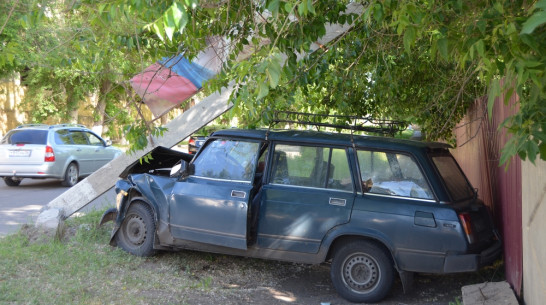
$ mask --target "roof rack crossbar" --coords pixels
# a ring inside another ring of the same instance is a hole
[[[407,123],[402,121],[382,119],[376,119],[369,117],[321,114],[315,114],[298,112],[282,111],[275,111],[272,126],[276,125],[278,123],[283,123],[304,125],[320,127],[330,127],[332,128],[366,132],[393,136],[398,132],[402,131],[406,128]]]

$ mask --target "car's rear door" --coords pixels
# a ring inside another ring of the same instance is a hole
[[[271,249],[307,253],[317,253],[324,237],[328,231],[339,225],[349,222],[355,195],[353,182],[346,149],[316,146],[308,146],[289,144],[277,144],[274,148],[269,183],[263,187],[264,195],[261,205],[257,239],[259,247]]]
[[[194,174],[180,181],[176,182],[169,200],[169,223],[173,237],[177,239],[194,241],[240,249],[247,249],[247,235],[248,207],[253,188],[252,182],[256,165],[260,143],[256,142],[225,139],[213,139],[203,148],[192,164],[195,170]]]

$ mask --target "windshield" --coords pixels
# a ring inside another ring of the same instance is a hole
[[[194,161],[195,171],[195,176],[205,177],[219,179],[242,181],[249,182],[251,181],[255,171],[259,146],[259,142],[251,142],[232,140],[216,139],[209,143]]]
[[[12,130],[3,138],[0,144],[36,144],[45,145],[47,141],[47,137],[48,131],[46,130]]]
[[[451,196],[453,201],[458,201],[474,197],[474,190],[468,181],[456,162],[452,156],[434,156],[432,159],[444,181]]]

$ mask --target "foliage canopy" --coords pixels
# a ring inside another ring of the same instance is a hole
[[[89,25],[89,31],[79,33],[81,38],[72,40],[75,45],[91,39],[101,43],[85,48],[95,57],[80,53],[74,55],[77,62],[87,57],[88,66],[69,65],[76,70],[127,67],[121,75],[127,78],[160,57],[183,53],[190,59],[206,46],[206,39],[212,35],[229,39],[231,52],[222,72],[206,85],[205,92],[215,91],[234,79],[238,85],[231,99],[235,106],[230,114],[239,117],[249,126],[268,123],[274,110],[301,110],[310,112],[387,117],[407,120],[421,125],[430,139],[451,139],[453,128],[476,98],[488,96],[488,108],[491,113],[496,97],[518,96],[518,112],[502,124],[513,136],[504,148],[501,163],[506,163],[514,154],[534,162],[538,156],[546,160],[546,92],[544,88],[546,65],[546,0],[533,1],[503,0],[473,1],[451,0],[366,1],[361,3],[333,0],[318,1],[306,0],[225,1],[169,0],[83,0],[70,2],[60,13],[81,16]],[[26,50],[31,44],[16,44],[13,38],[0,45],[0,71],[15,70],[28,67],[14,50]],[[311,53],[314,43],[324,34],[327,23],[351,23],[352,29],[333,42]],[[21,19],[11,19],[8,24],[23,20],[35,27],[46,26],[38,22],[48,5],[39,6],[29,0],[21,0],[31,8]],[[15,27],[0,31],[0,38],[13,37]],[[361,9],[351,14],[344,13],[348,5],[360,5]],[[101,65],[96,64],[112,58],[123,58],[123,65],[116,61]],[[17,0],[3,4],[7,8],[16,4]],[[118,55],[112,55],[112,50],[122,50]],[[300,54],[310,54],[299,61]],[[125,80],[118,77],[114,82],[120,83]]]

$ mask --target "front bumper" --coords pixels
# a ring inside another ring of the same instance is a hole
[[[502,242],[498,240],[489,247],[478,254],[452,255],[446,256],[444,263],[444,273],[470,272],[476,271],[484,266],[490,265],[497,259],[501,256],[502,252]]]

